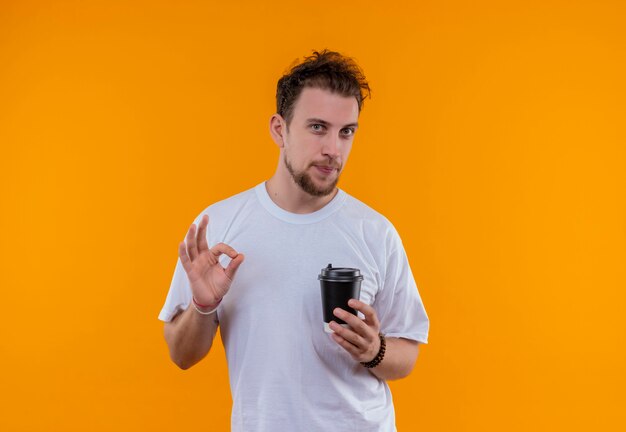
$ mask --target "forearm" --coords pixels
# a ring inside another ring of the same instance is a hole
[[[169,350],[171,359],[182,369],[187,369],[194,365],[204,358],[210,350],[218,325],[216,312],[209,315],[203,315],[197,312],[191,304],[188,309],[176,316],[170,323],[166,323],[164,330],[165,337]]]
[[[382,380],[395,380],[403,378],[409,375],[413,368],[417,358],[418,350],[418,342],[412,340],[406,339],[390,337],[386,339],[386,350],[382,362],[373,368],[369,369],[371,373]]]

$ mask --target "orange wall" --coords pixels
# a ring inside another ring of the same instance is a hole
[[[416,369],[408,379],[392,383],[400,431],[626,431],[625,399],[626,165],[626,62],[625,3],[620,1],[519,1],[317,2],[5,1],[0,3],[0,275],[2,308],[0,332],[0,431],[228,430],[230,397],[222,347],[189,371],[179,371],[169,360],[158,317],[177,259],[177,246],[195,216],[209,204],[255,185],[273,174],[278,152],[267,132],[277,78],[295,59],[325,46],[357,58],[371,83],[373,99],[366,101],[359,130],[341,187],[386,215],[399,228],[431,320],[430,344],[422,348]]]

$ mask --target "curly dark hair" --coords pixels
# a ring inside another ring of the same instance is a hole
[[[304,87],[318,88],[330,91],[346,97],[353,96],[357,98],[359,113],[362,109],[364,98],[371,97],[370,88],[362,71],[354,60],[339,53],[325,49],[320,52],[313,50],[313,55],[305,57],[304,61],[294,66],[278,80],[276,95],[277,112],[285,119],[288,128],[293,117],[294,105]]]

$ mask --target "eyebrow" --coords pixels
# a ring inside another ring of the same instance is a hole
[[[306,123],[317,123],[322,124],[326,126],[332,126],[332,124],[324,120],[317,118],[310,118],[306,120]],[[343,128],[349,127],[353,127],[358,128],[358,123],[351,123],[343,126]]]

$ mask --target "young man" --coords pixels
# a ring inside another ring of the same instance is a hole
[[[170,289],[159,318],[165,322],[165,336],[172,360],[184,370],[194,365],[209,353],[218,325],[226,351],[233,404],[232,431],[395,431],[395,416],[390,391],[386,381],[408,376],[418,356],[418,343],[427,343],[429,323],[397,231],[387,219],[336,186],[350,154],[365,93],[370,88],[356,63],[334,51],[315,52],[278,81],[277,112],[270,119],[270,135],[281,151],[274,177],[248,190],[207,207],[195,220],[179,248],[179,256]],[[357,317],[337,308],[334,314],[348,324],[346,328],[331,322],[332,335],[324,332],[318,273],[330,262],[336,267],[359,268],[363,277],[360,299],[351,300],[350,306],[362,313]]]

